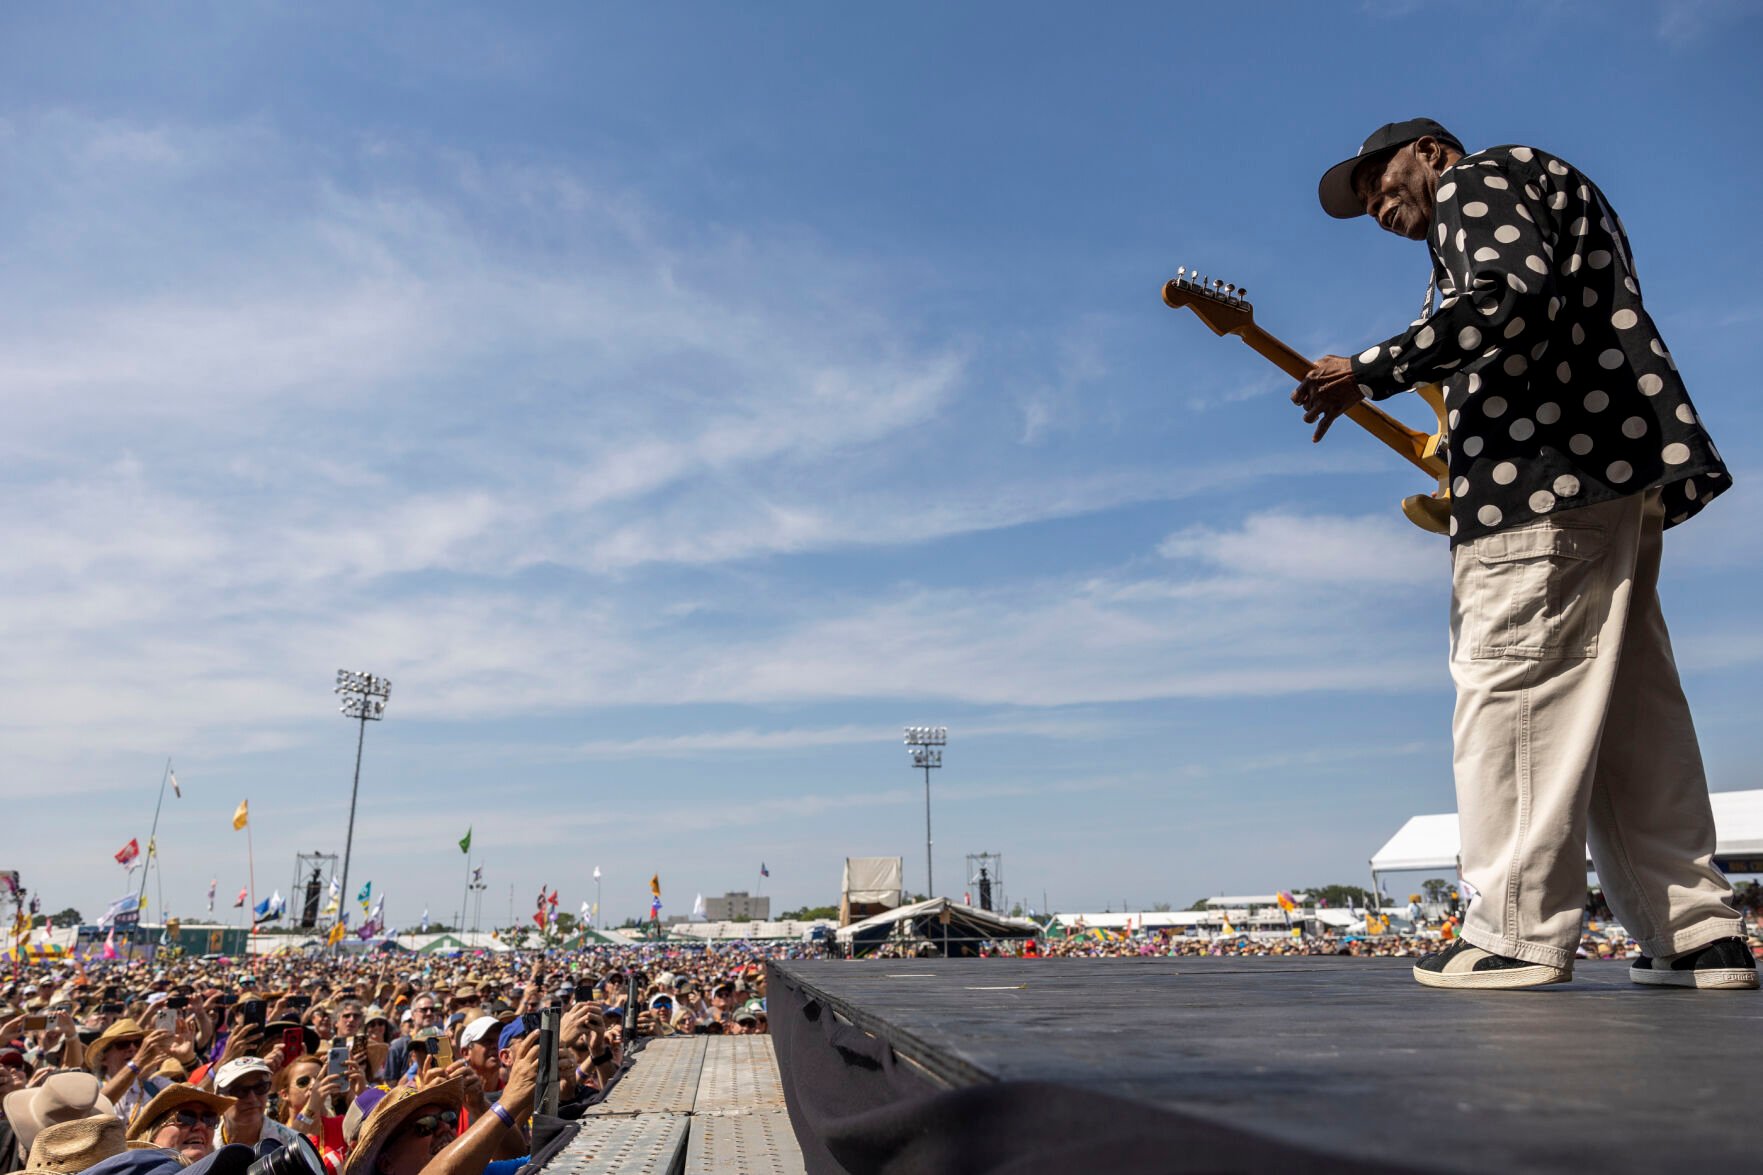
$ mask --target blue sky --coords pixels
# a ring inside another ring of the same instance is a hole
[[[8,6],[0,17],[0,527],[10,556],[0,564],[0,859],[56,907],[98,911],[122,886],[110,852],[146,831],[167,754],[185,787],[161,823],[167,904],[195,914],[211,876],[226,896],[245,882],[245,845],[226,818],[251,798],[259,891],[288,886],[296,850],[341,849],[355,739],[329,691],[340,665],[393,678],[388,720],[369,730],[352,881],[373,880],[396,922],[455,910],[468,824],[500,918],[548,884],[574,909],[602,867],[608,916],[642,913],[657,870],[671,911],[758,879],[782,906],[834,901],[843,856],[901,854],[912,885],[924,878],[922,785],[899,742],[903,723],[946,723],[952,738],[934,792],[939,889],[958,891],[963,853],[1002,852],[1010,896],[1073,911],[1364,877],[1367,857],[1411,813],[1450,810],[1445,548],[1396,513],[1412,472],[1347,425],[1313,448],[1270,365],[1160,304],[1157,288],[1184,262],[1251,288],[1260,322],[1306,353],[1354,352],[1408,323],[1426,282],[1422,248],[1318,210],[1315,178],[1380,122],[1427,113],[1476,146],[1522,141],[1555,150],[1597,177],[1629,226],[1647,299],[1737,480],[1735,491],[1669,540],[1664,594],[1715,789],[1758,787],[1760,468],[1758,225],[1761,13],[1740,3],[1437,5],[1429,3],[1239,7],[1008,4],[397,7],[364,17],[351,5]]]

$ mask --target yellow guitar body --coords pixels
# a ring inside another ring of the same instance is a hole
[[[1404,515],[1414,524],[1432,533],[1448,534],[1450,510],[1449,469],[1439,450],[1447,434],[1448,422],[1442,389],[1437,384],[1425,384],[1413,389],[1435,413],[1436,429],[1429,434],[1410,428],[1368,402],[1360,402],[1344,414],[1437,482],[1434,493],[1410,495],[1401,502]],[[1184,267],[1180,275],[1163,286],[1163,300],[1173,308],[1189,308],[1217,335],[1233,334],[1295,379],[1302,380],[1313,366],[1312,362],[1253,323],[1253,309],[1236,287],[1211,279],[1188,276]]]

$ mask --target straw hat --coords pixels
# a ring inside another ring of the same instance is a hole
[[[96,1039],[86,1047],[86,1066],[94,1072],[99,1070],[105,1053],[116,1044],[129,1039],[144,1040],[147,1032],[139,1022],[131,1018],[123,1018],[114,1022]]]
[[[423,1088],[402,1087],[381,1100],[364,1121],[340,1175],[373,1175],[378,1157],[386,1142],[407,1122],[430,1108],[458,1109],[463,1105],[465,1077],[461,1075]]]
[[[147,1141],[153,1126],[159,1119],[183,1105],[203,1105],[214,1109],[217,1114],[224,1114],[236,1104],[236,1099],[218,1095],[189,1084],[173,1084],[162,1090],[136,1112],[129,1125],[127,1135],[128,1141]]]
[[[56,1123],[39,1132],[30,1150],[26,1170],[50,1172],[60,1175],[74,1175],[114,1155],[122,1153],[125,1148],[123,1123],[112,1113],[107,1112],[85,1118]]]
[[[114,1115],[114,1105],[101,1094],[101,1084],[94,1074],[83,1072],[55,1073],[35,1087],[14,1091],[4,1098],[5,1117],[14,1130],[21,1153],[28,1154],[37,1133],[52,1125],[84,1118],[100,1113]]]

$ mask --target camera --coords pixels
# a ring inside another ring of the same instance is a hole
[[[257,1156],[246,1170],[246,1175],[325,1175],[323,1164],[310,1142],[299,1136],[291,1146],[285,1146],[280,1140],[264,1139],[254,1148]]]

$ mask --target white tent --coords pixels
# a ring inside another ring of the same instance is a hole
[[[875,857],[871,858],[846,858],[841,892],[844,900],[851,904],[878,904],[890,907],[898,907],[902,900],[902,857]]]
[[[1457,869],[1460,849],[1460,833],[1457,813],[1414,816],[1371,858],[1370,866],[1374,878],[1390,872]],[[1763,789],[1711,793],[1711,803],[1716,830],[1715,862],[1729,873],[1763,872]]]
[[[889,910],[837,930],[837,941],[862,949],[872,948],[895,934],[907,935],[942,945],[959,944],[963,950],[971,950],[972,944],[980,942],[1038,937],[1041,927],[1032,920],[1008,917],[974,907],[955,903],[947,898],[933,898],[925,901]]]

